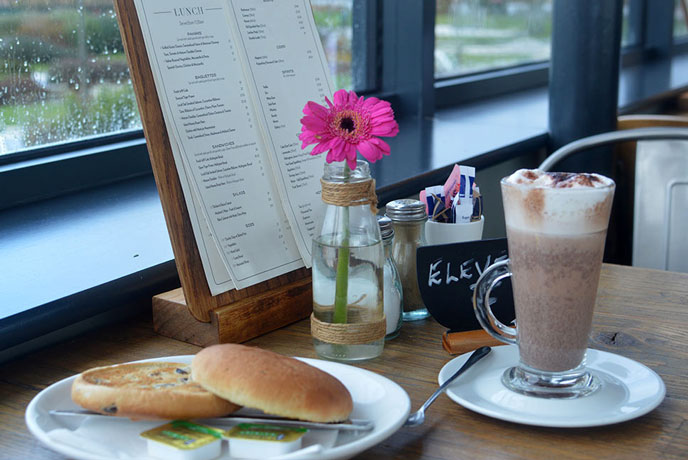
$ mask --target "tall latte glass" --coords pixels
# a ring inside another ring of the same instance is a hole
[[[584,360],[590,334],[606,234],[615,186],[611,179],[595,174],[547,173],[536,170],[520,170],[501,181],[509,252],[509,259],[492,265],[480,277],[474,292],[475,312],[482,327],[499,340],[518,345],[520,360],[517,366],[507,369],[502,378],[503,383],[513,391],[534,396],[553,398],[573,398],[589,394],[599,388],[600,381],[585,369]],[[490,291],[500,281],[511,276],[515,304],[516,328],[508,327],[497,320],[490,309]]]

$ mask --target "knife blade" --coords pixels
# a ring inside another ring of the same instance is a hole
[[[284,426],[295,426],[316,429],[354,431],[370,431],[374,429],[374,421],[363,419],[352,419],[342,423],[327,423],[309,422],[266,415],[256,415],[248,416],[231,414],[223,417],[196,419],[209,423],[269,423]],[[126,420],[131,420],[125,417],[117,417],[86,410],[50,410],[49,413],[56,416],[89,417],[101,417],[109,419]]]

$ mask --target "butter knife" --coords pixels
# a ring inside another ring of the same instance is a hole
[[[223,417],[196,419],[209,423],[225,423],[229,422],[242,423],[270,423],[283,426],[294,426],[315,429],[333,430],[354,431],[370,431],[374,429],[374,421],[363,419],[351,419],[344,423],[322,423],[301,421],[266,415],[257,415],[247,416],[231,414]],[[49,410],[50,415],[62,416],[85,417],[101,417],[109,419],[130,420],[128,417],[118,417],[106,415],[91,411],[85,410]]]

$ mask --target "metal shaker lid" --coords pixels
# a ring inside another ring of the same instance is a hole
[[[391,219],[386,216],[378,216],[377,219],[381,234],[383,240],[387,240],[394,237],[394,228],[393,230]]]
[[[393,221],[417,221],[426,219],[427,217],[425,206],[421,201],[413,199],[401,199],[389,202],[386,206],[386,216],[390,218]]]

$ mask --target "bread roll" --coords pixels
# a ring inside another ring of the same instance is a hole
[[[353,408],[353,403],[349,392],[341,382],[331,375],[301,361],[266,350],[235,344],[223,344],[211,346],[199,352],[194,358],[191,364],[193,379],[209,391],[236,404],[261,410],[269,414],[302,420],[327,423],[347,420]]]

